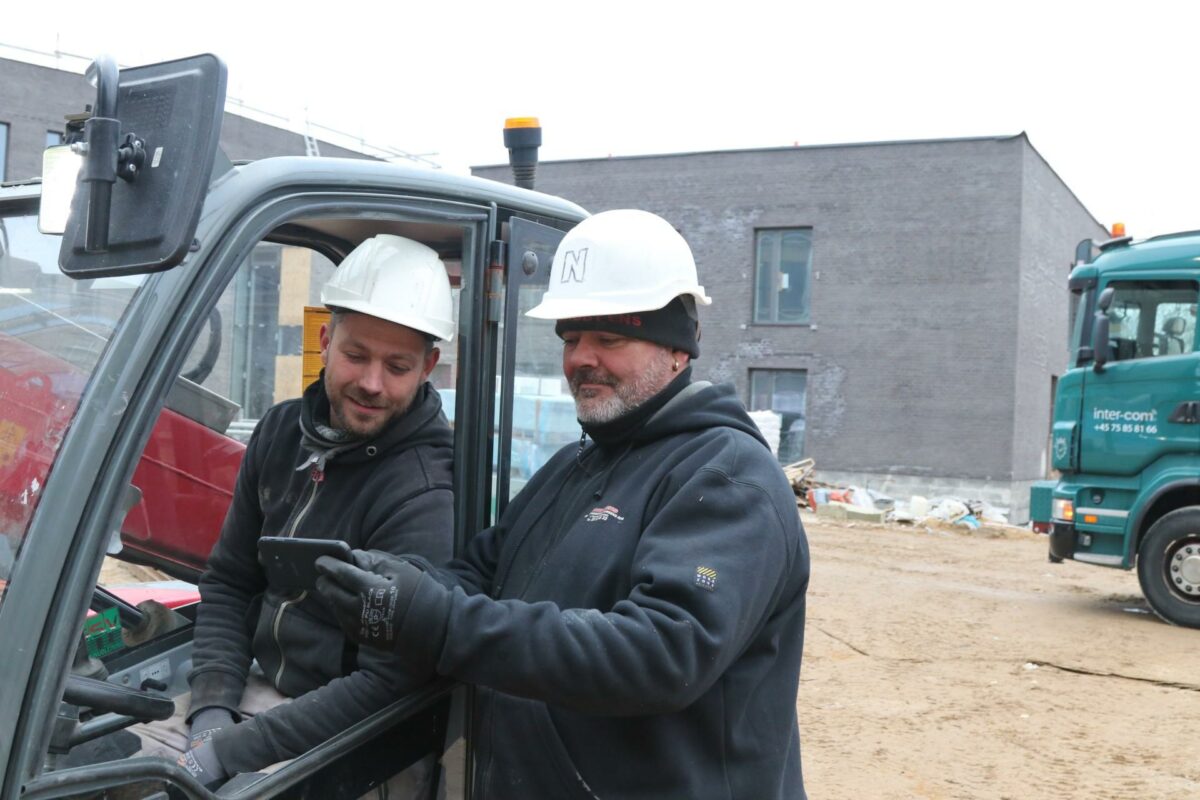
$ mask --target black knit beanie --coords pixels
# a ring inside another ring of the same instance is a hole
[[[677,297],[663,307],[656,310],[563,319],[557,321],[555,331],[560,337],[567,331],[602,331],[661,344],[672,349],[687,352],[693,360],[699,356],[698,335],[698,323],[688,312],[681,298]]]

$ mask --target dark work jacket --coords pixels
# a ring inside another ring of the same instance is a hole
[[[558,800],[696,798],[767,800],[804,798],[796,708],[809,570],[809,551],[790,485],[731,386],[688,385],[622,446],[561,449],[528,483],[494,526],[475,537],[462,558],[434,574],[444,587],[422,583],[402,626],[401,640],[420,648],[439,672],[478,685],[475,796],[483,799],[554,798]]]
[[[345,540],[354,548],[419,554],[439,565],[449,561],[453,547],[452,460],[453,434],[442,412],[439,394],[427,383],[419,390],[412,409],[377,436],[331,453],[322,470],[315,464],[298,471],[314,454],[302,444],[302,426],[312,433],[314,408],[324,417],[329,413],[322,380],[317,380],[300,399],[283,402],[268,411],[251,437],[239,472],[230,509],[199,586],[201,598],[194,637],[191,714],[214,705],[236,712],[252,659],[257,659],[270,683],[293,700],[225,730],[213,741],[223,765],[232,772],[253,771],[299,754],[376,712],[416,685],[391,655],[355,647],[345,639],[329,605],[316,593],[280,590],[270,586],[258,560],[257,540],[263,535]]]

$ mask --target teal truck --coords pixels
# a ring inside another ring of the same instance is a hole
[[[1200,628],[1200,355],[1196,348],[1198,291],[1200,287],[1200,232],[1192,231],[1136,241],[1124,235],[1102,243],[1080,242],[1069,281],[1073,307],[1069,370],[1058,381],[1051,435],[1052,464],[1061,477],[1033,485],[1030,517],[1048,533],[1051,561],[1069,560],[1137,571],[1142,591],[1153,610],[1168,623]]]

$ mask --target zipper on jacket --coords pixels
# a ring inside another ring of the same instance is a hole
[[[303,601],[307,595],[306,589],[298,597],[282,602],[275,616],[272,626],[272,637],[280,655],[280,665],[275,675],[274,686],[278,689],[283,676],[286,663],[286,652],[282,645],[279,634],[284,613],[288,606],[297,604]],[[315,466],[311,469],[310,494],[295,517],[285,536],[294,537],[299,524],[311,509],[319,488],[324,480],[324,472]]]
[[[288,606],[300,603],[307,597],[307,590],[303,590],[298,597],[282,602],[274,620],[272,628],[272,634],[280,654],[280,664],[275,676],[274,685],[278,691],[282,679],[286,664],[286,653],[281,644],[279,637],[280,630],[284,612]]]
[[[293,519],[292,523],[284,534],[287,537],[294,537],[299,524],[311,508],[319,487],[324,482],[324,472],[314,465],[310,472],[311,481],[309,495]]]

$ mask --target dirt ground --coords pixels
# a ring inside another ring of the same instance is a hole
[[[1016,528],[975,532],[825,521],[804,513],[812,560],[804,661],[798,701],[806,789],[813,800],[1008,799],[1157,800],[1161,798],[1200,798],[1200,762],[1183,743],[1200,719],[1200,631],[1169,627],[1149,611],[1132,573],[1067,562],[1048,564],[1045,538]],[[162,579],[156,571],[108,561],[105,578],[113,583]]]
[[[1200,631],[1167,626],[1148,610],[1133,573],[1073,563],[1049,564],[1044,536],[1016,529],[980,533],[828,521],[804,514],[812,559],[805,652],[798,704],[806,788],[811,799],[930,798],[1087,798],[1091,800],[1200,797],[1200,761],[1183,743],[1200,719]]]

